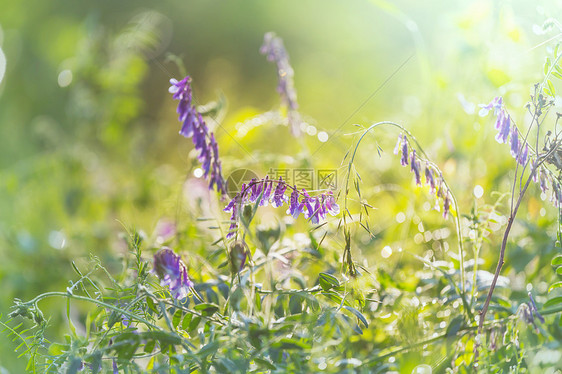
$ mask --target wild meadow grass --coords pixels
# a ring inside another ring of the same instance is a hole
[[[133,228],[123,221],[118,244],[123,248],[121,269],[109,268],[99,256],[68,261],[75,274],[66,287],[24,300],[17,299],[0,320],[4,333],[17,344],[16,354],[27,363],[26,371],[42,373],[77,372],[230,373],[380,373],[559,372],[562,361],[562,298],[560,294],[562,267],[560,220],[562,201],[562,134],[556,109],[556,82],[562,79],[561,51],[556,40],[545,63],[543,80],[532,87],[525,107],[515,107],[505,97],[482,98],[479,121],[495,130],[495,146],[514,158],[505,171],[510,177],[510,189],[490,192],[475,184],[469,198],[457,196],[452,173],[442,171],[446,165],[431,156],[407,125],[385,119],[347,127],[346,147],[335,166],[322,165],[324,148],[310,149],[304,141],[308,120],[300,111],[289,53],[279,36],[267,32],[260,51],[275,68],[281,105],[276,109],[247,121],[260,124],[251,131],[279,134],[301,150],[290,155],[268,152],[274,137],[248,153],[258,155],[276,174],[244,167],[244,160],[235,160],[223,150],[218,119],[226,109],[222,99],[202,106],[193,87],[197,75],[171,78],[169,92],[158,93],[177,104],[177,130],[188,144],[191,169],[183,184],[176,210],[186,211],[189,218],[161,220],[155,227]],[[551,250],[528,260],[540,274],[527,281],[520,265],[506,262],[506,252],[547,245]],[[52,317],[41,311],[45,302],[52,301],[64,312],[65,338],[54,340],[49,333]],[[398,177],[413,180],[404,190],[390,179],[372,179],[378,164],[388,161]],[[529,200],[536,211],[545,207],[556,214],[549,225],[538,226],[527,213]],[[233,180],[233,170],[247,169],[251,178]],[[482,252],[491,252],[497,264],[483,261]],[[300,165],[287,167],[286,158],[299,158]],[[383,212],[388,206],[399,206],[392,215]],[[302,187],[306,176],[317,183]],[[410,209],[403,209],[404,200],[411,200]],[[399,257],[392,267],[386,260]]]

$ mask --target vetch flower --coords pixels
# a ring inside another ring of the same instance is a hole
[[[283,181],[282,177],[280,177],[274,192],[272,200],[272,207],[277,208],[283,205],[283,204],[286,200],[286,198],[284,194],[287,187],[285,183]]]
[[[421,186],[421,179],[420,164],[416,157],[416,152],[415,148],[412,152],[410,161],[411,169],[414,173],[415,174],[416,184]]]
[[[512,157],[517,158],[520,148],[520,144],[517,127],[514,125],[511,130],[510,138],[510,152],[512,156]]]
[[[289,208],[286,213],[292,216],[294,217],[292,218],[297,218],[302,212],[300,209],[300,205],[298,201],[299,195],[297,188],[294,186],[293,190],[290,196],[289,203]]]
[[[333,216],[336,216],[340,211],[339,205],[336,203],[332,191],[328,191],[325,201],[325,206],[328,213]]]
[[[510,116],[506,112],[502,110],[497,117],[496,126],[495,126],[498,131],[498,133],[495,138],[497,142],[501,144],[506,143],[509,135],[510,129],[510,122],[511,124]]]
[[[170,291],[174,298],[178,299],[182,299],[186,297],[190,288],[194,286],[187,274],[187,268],[181,259],[182,258],[169,248],[167,247],[162,247],[154,256],[154,267],[153,272],[159,277],[161,286],[169,286]]]
[[[494,111],[494,115],[496,115],[497,116],[499,112],[502,108],[502,104],[503,100],[501,96],[493,99],[489,104],[485,105],[484,104],[480,104],[481,110],[480,108],[479,115],[483,117],[487,115],[489,111],[493,109]]]
[[[264,179],[253,179],[247,185],[243,184],[241,190],[227,205],[224,209],[225,212],[231,212],[231,222],[227,239],[234,237],[238,227],[239,215],[244,205],[254,203],[261,197],[260,206],[266,205],[270,202],[274,208],[280,207],[287,201],[289,206],[286,213],[296,219],[301,213],[314,224],[318,224],[325,219],[327,213],[333,216],[339,214],[340,210],[331,191],[315,196],[310,196],[304,188],[300,192],[296,186],[288,186],[282,178],[277,181],[271,180],[267,177]],[[292,190],[290,196],[284,195],[288,187]],[[277,184],[274,191],[273,183]]]
[[[449,194],[447,191],[443,200],[443,216],[445,220],[448,216],[448,215],[450,208],[450,201]]]
[[[545,320],[543,316],[539,313],[534,300],[532,296],[531,292],[528,292],[528,295],[530,299],[530,304],[529,304],[532,311],[537,317],[542,322],[540,323],[545,323]]]
[[[425,173],[426,183],[427,184],[430,186],[430,192],[433,194],[435,194],[436,190],[436,186],[435,182],[434,173],[432,169],[427,165],[426,165],[424,173]]]
[[[200,113],[198,113],[193,103],[191,83],[191,78],[187,76],[180,81],[174,79],[170,79],[171,86],[168,91],[173,94],[173,99],[180,101],[177,108],[178,118],[182,125],[179,133],[184,137],[191,138],[197,152],[198,161],[201,162],[204,173],[204,177],[209,179],[209,189],[215,188],[220,194],[226,194],[226,184],[222,175],[222,171],[217,144],[213,133],[210,132]]]
[[[293,136],[298,136],[300,132],[301,119],[298,110],[297,95],[294,86],[294,72],[289,62],[289,57],[281,38],[277,37],[274,32],[267,32],[264,37],[264,42],[260,49],[260,53],[266,55],[267,60],[276,64],[278,77],[278,84],[277,89],[283,103],[287,107],[288,111],[287,117]]]
[[[408,145],[405,136],[404,137],[402,144],[402,150],[401,161],[401,165],[404,166],[408,165]]]

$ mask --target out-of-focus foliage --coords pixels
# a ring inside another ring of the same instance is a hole
[[[126,364],[134,352],[109,347],[109,338],[136,340],[148,356],[154,347],[174,346],[179,335],[192,343],[199,363],[216,356],[216,370],[231,371],[251,364],[266,371],[273,356],[278,371],[398,370],[407,374],[423,363],[442,373],[447,368],[470,371],[475,329],[463,316],[453,288],[460,271],[453,220],[443,220],[424,190],[414,188],[410,175],[391,152],[398,132],[369,134],[357,154],[355,169],[361,176],[361,197],[374,208],[362,220],[372,234],[359,225],[351,227],[353,257],[361,275],[352,279],[341,272],[345,241],[336,218],[320,230],[311,231],[306,221],[292,222],[271,208],[260,211],[251,226],[254,275],[248,269],[238,281],[230,279],[224,245],[211,245],[217,238],[212,222],[197,219],[227,220],[218,202],[193,175],[198,166],[185,139],[177,135],[178,125],[172,101],[166,92],[169,78],[182,78],[182,64],[194,78],[195,96],[201,104],[228,98],[226,109],[208,121],[218,136],[225,175],[242,167],[263,176],[272,168],[337,169],[341,189],[345,172],[341,162],[356,140],[357,126],[388,119],[399,123],[414,133],[432,160],[438,163],[461,208],[468,280],[476,251],[482,276],[477,278],[474,309],[483,302],[496,261],[509,205],[505,194],[511,191],[513,161],[507,149],[495,143],[493,123],[477,116],[478,104],[502,94],[515,121],[523,126],[529,119],[522,108],[529,99],[530,87],[543,78],[542,64],[560,31],[556,20],[544,23],[562,10],[560,2],[420,1],[326,1],[318,2],[115,1],[80,2],[3,0],[0,15],[0,246],[1,313],[5,321],[15,298],[26,301],[43,292],[64,290],[77,276],[70,262],[75,261],[81,281],[73,287],[119,306],[127,305],[148,319],[171,315],[170,334],[135,337],[111,311],[80,301],[63,311],[60,298],[46,298],[38,304],[48,320],[44,336],[53,342],[47,354],[69,358],[61,367],[74,370],[91,337]],[[537,331],[515,318],[530,289],[540,306],[560,293],[555,283],[560,245],[556,245],[557,213],[533,185],[524,201],[508,243],[506,259],[491,311],[497,323],[489,327],[480,359],[486,369],[518,367],[541,371],[560,362],[560,330],[552,313]],[[177,307],[157,305],[166,295],[160,291],[148,294],[139,286],[156,282],[140,265],[167,240],[161,236],[161,227],[173,221],[178,236],[166,243],[182,254],[204,303],[194,308],[207,319]],[[258,53],[264,33],[272,30],[282,37],[291,57],[301,114],[307,124],[299,141],[288,135],[279,112],[274,68]],[[27,361],[13,352],[21,341],[6,332],[0,335],[0,370],[23,372]],[[242,324],[213,334],[214,323],[241,309],[249,318]],[[277,288],[285,291],[263,297],[264,307],[256,294]],[[361,201],[351,201],[351,213],[359,215]],[[81,277],[92,269],[92,283]],[[227,308],[225,288],[233,294]],[[7,63],[3,79],[2,51]],[[94,286],[109,289],[95,294]]]

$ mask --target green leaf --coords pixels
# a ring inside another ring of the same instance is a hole
[[[198,355],[202,356],[203,357],[214,354],[218,349],[219,345],[219,343],[215,341],[213,341],[202,347],[198,353]]]
[[[562,287],[562,281],[558,281],[551,285],[550,286],[548,290],[548,294],[549,293],[553,290],[557,288],[558,288]]]
[[[201,321],[201,317],[197,316],[192,319],[189,324],[189,332],[191,332],[195,330],[198,326],[200,321]]]
[[[291,295],[289,301],[289,309],[291,314],[300,314],[302,311],[302,305],[303,299],[298,295]]]
[[[368,323],[366,319],[361,312],[360,312],[356,309],[350,306],[343,306],[343,308],[351,312],[364,324],[367,329],[368,327]]]
[[[272,371],[277,369],[277,367],[267,360],[259,358],[254,358],[255,363],[259,366],[261,367],[265,367],[265,369],[269,370],[273,370]]]
[[[194,309],[201,312],[203,315],[208,316],[212,315],[218,311],[219,309],[218,305],[207,303],[202,303],[194,306]]]
[[[57,343],[54,343],[49,346],[48,353],[51,355],[56,356],[60,355],[68,349],[69,347],[66,345],[61,344]]]
[[[156,342],[155,340],[148,340],[144,347],[144,352],[148,354],[153,352],[154,348],[155,348]]]
[[[558,297],[555,297],[551,299],[550,299],[544,303],[543,308],[545,308],[562,303],[562,296]]]
[[[548,90],[553,93],[549,96],[553,96],[556,95],[556,88],[555,90],[554,86],[550,80],[550,79],[546,81],[547,86],[548,84]]]
[[[463,322],[463,317],[460,315],[452,319],[452,320],[447,328],[446,335],[447,337],[451,337],[455,336],[462,326]]]
[[[311,348],[310,345],[302,341],[290,338],[283,338],[279,340],[281,341],[276,342],[271,345],[271,347],[276,348],[283,350],[289,350],[293,349],[308,350]]]
[[[148,306],[150,310],[152,310],[154,313],[159,314],[159,312],[152,298],[148,297],[146,300]]]
[[[172,325],[177,329],[183,315],[183,314],[182,310],[178,309],[174,314],[172,320]]]
[[[552,259],[551,264],[553,266],[562,265],[562,255],[557,255]]]
[[[184,318],[182,322],[182,330],[188,330],[188,329],[190,325],[191,319],[192,321],[193,315],[191,314],[187,314]]]
[[[560,266],[556,269],[556,273],[558,274],[562,274],[562,266]]]
[[[340,284],[338,279],[335,277],[327,273],[320,273],[319,276],[319,281],[320,285],[324,291],[327,291],[334,287],[339,287]]]

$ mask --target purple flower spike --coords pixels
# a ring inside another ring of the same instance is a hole
[[[201,162],[205,178],[209,178],[209,190],[215,187],[218,192],[222,194],[226,194],[226,185],[222,176],[222,172],[218,149],[213,133],[210,133],[200,113],[198,113],[193,103],[192,97],[191,78],[188,76],[180,81],[173,79],[170,80],[171,86],[168,91],[173,94],[173,99],[179,100],[177,111],[179,121],[183,123],[179,133],[184,137],[191,138],[198,154],[198,161]]]
[[[497,119],[496,126],[496,127],[499,131],[495,138],[498,143],[502,144],[507,142],[508,137],[510,130],[510,124],[511,120],[509,115],[503,111],[500,111],[500,112]]]
[[[286,198],[284,194],[287,187],[285,183],[283,182],[282,177],[280,177],[276,187],[274,193],[272,200],[272,207],[277,208],[283,205],[283,204],[286,200]]]
[[[404,166],[408,165],[408,145],[404,135],[402,146],[401,165]]]
[[[189,288],[193,287],[193,283],[189,278],[187,274],[187,268],[181,259],[182,258],[169,248],[163,246],[154,256],[154,267],[153,272],[159,277],[161,286],[169,286],[170,291],[174,298],[178,299],[182,299],[186,297],[189,291]]]
[[[277,68],[278,80],[277,90],[280,94],[282,103],[287,107],[288,111],[287,117],[291,130],[292,135],[296,137],[300,134],[301,119],[298,111],[297,94],[294,85],[294,71],[290,64],[288,54],[283,44],[282,39],[278,37],[272,32],[267,32],[264,37],[264,42],[260,49],[260,53],[266,55],[268,61],[275,63]]]
[[[416,151],[415,148],[412,152],[410,160],[411,167],[411,171],[413,171],[415,175],[416,183],[417,185],[421,185],[421,177],[420,166],[419,162],[416,157]]]

